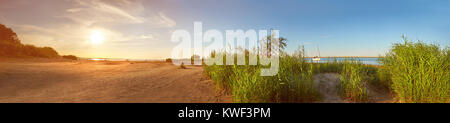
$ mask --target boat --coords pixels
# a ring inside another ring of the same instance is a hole
[[[312,58],[312,61],[316,61],[319,62],[320,60],[320,51],[318,45],[316,45],[317,51],[318,49],[319,56],[316,56]]]
[[[312,58],[312,61],[320,61],[320,57],[316,56]]]

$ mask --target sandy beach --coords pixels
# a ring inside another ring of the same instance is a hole
[[[202,66],[187,66],[187,69],[181,69],[171,63],[159,61],[149,62],[94,61],[75,61],[60,59],[38,59],[0,59],[0,101],[1,102],[53,102],[60,103],[64,102],[83,103],[148,103],[228,103],[232,102],[231,95],[224,95],[220,90],[216,90],[214,83],[211,79],[204,75]],[[314,77],[316,87],[323,98],[320,102],[327,103],[343,103],[348,102],[340,97],[337,92],[339,80],[338,74],[334,73],[327,73],[323,74],[319,74]],[[386,92],[370,87],[369,90],[370,102],[392,102],[392,97]]]
[[[0,87],[0,102],[108,102],[134,102],[139,103],[143,102],[158,103],[174,103],[181,102],[186,103],[203,102],[207,103],[224,102],[231,102],[230,96],[222,96],[216,92],[213,82],[205,77],[202,73],[202,67],[196,66],[188,66],[188,69],[180,69],[170,63],[162,62],[148,62],[144,63],[130,62],[94,62],[90,61],[80,62],[63,61],[51,62],[47,60],[4,60],[0,62]]]

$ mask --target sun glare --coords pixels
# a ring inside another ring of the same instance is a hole
[[[90,39],[91,43],[97,45],[102,43],[104,39],[104,38],[103,34],[99,31],[95,31],[91,34]]]

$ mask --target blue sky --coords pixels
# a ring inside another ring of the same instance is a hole
[[[317,0],[313,1],[297,0],[283,0],[279,1],[267,0],[253,0],[241,2],[231,0],[225,3],[220,3],[212,2],[205,4],[198,4],[195,2],[184,3],[181,9],[186,14],[182,18],[188,21],[178,23],[186,28],[192,26],[191,21],[200,20],[204,23],[204,28],[221,29],[268,29],[272,28],[279,29],[282,36],[288,39],[288,52],[296,49],[299,45],[304,44],[308,50],[310,55],[317,55],[315,46],[318,45],[323,56],[377,56],[387,51],[392,43],[401,41],[401,35],[403,34],[414,40],[421,40],[448,45],[450,37],[450,2],[447,0],[435,1],[423,0],[375,0],[371,1],[365,0]]]
[[[169,42],[172,30],[180,29],[193,30],[193,21],[203,21],[203,30],[216,29],[221,31],[242,29],[243,30],[253,29],[257,30],[274,28],[280,31],[280,35],[288,39],[287,52],[295,50],[299,45],[304,44],[307,50],[307,55],[311,56],[318,55],[315,46],[319,45],[321,56],[377,56],[386,52],[393,42],[401,42],[401,35],[405,35],[411,40],[421,40],[432,43],[437,43],[444,46],[448,46],[450,38],[450,0],[444,0],[294,0],[167,0],[163,1],[149,0],[112,0],[107,1],[97,0],[90,1],[74,0],[70,1],[52,0],[11,0],[0,4],[0,22],[14,29],[19,35],[23,42],[39,45],[52,46],[63,54],[73,54],[88,57],[141,58],[162,58],[169,57],[171,49],[177,44]],[[92,30],[99,30],[105,33],[105,43],[100,46],[93,46],[85,43]]]

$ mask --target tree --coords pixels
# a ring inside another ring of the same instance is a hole
[[[19,40],[17,35],[13,30],[9,28],[4,25],[0,24],[0,56],[31,56],[35,57],[52,58],[56,58],[60,57],[58,53],[52,48],[50,47],[37,47],[33,45],[23,44]]]
[[[277,38],[279,39],[272,38],[271,34],[270,36],[268,36],[264,39],[263,40],[265,44],[265,46],[267,50],[267,54],[265,55],[270,56],[271,56],[270,54],[272,53],[272,49],[275,47],[272,47],[273,42],[274,43],[278,44],[280,51],[283,51],[287,45],[287,39],[282,37]]]
[[[3,42],[8,42],[14,44],[20,44],[20,40],[18,39],[17,34],[13,31],[11,30],[13,29],[9,28],[2,24],[0,24],[0,41]]]
[[[0,25],[0,55],[3,56],[14,56],[19,55],[22,45],[19,40],[16,33],[12,31],[13,30],[1,24]]]

